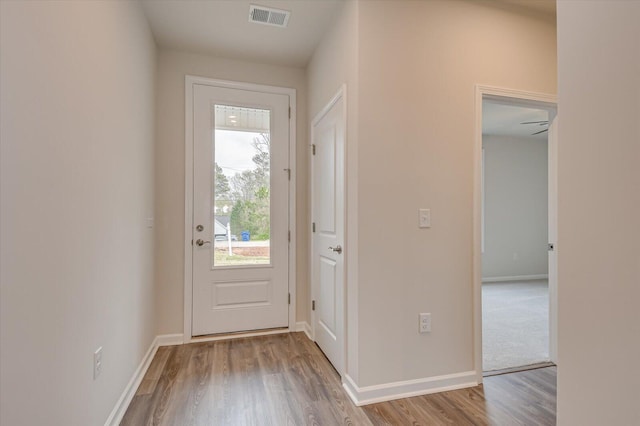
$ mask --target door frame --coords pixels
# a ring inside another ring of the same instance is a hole
[[[284,331],[274,331],[243,333],[242,336],[270,334],[295,331],[296,323],[296,197],[296,90],[291,88],[215,79],[190,75],[185,75],[185,211],[184,246],[184,315],[183,342],[203,341],[219,339],[219,336],[193,338],[192,333],[193,272],[192,252],[193,208],[194,193],[193,182],[193,91],[195,85],[202,85],[275,94],[288,95],[290,111],[289,118],[289,166],[291,177],[289,184],[289,204],[288,208],[290,239],[288,249],[288,288],[290,296],[290,301],[288,309],[288,329]]]
[[[483,213],[482,168],[482,103],[483,99],[505,100],[514,105],[546,109],[557,113],[557,95],[509,89],[483,85],[475,85],[475,108],[476,114],[475,131],[474,164],[473,251],[473,263],[474,351],[474,368],[478,384],[483,382],[482,337],[482,217]],[[549,307],[550,329],[549,339],[550,359],[556,361],[557,329],[557,314],[553,308],[558,305],[550,299]],[[549,206],[549,215],[554,215],[557,222],[557,202]],[[555,279],[556,288],[549,290],[549,298],[557,297],[557,275]],[[557,156],[557,149],[548,149],[548,157]],[[557,176],[557,170],[548,170],[549,175]],[[557,157],[548,163],[557,166]],[[557,201],[557,191],[554,195],[549,192],[548,197],[554,197]],[[551,124],[555,116],[550,115],[549,120]]]
[[[342,99],[343,105],[342,117],[344,126],[343,162],[344,166],[343,174],[344,178],[342,196],[343,194],[343,244],[342,242],[344,256],[343,261],[343,279],[342,294],[343,300],[342,323],[342,335],[340,341],[342,357],[342,371],[338,371],[338,367],[334,366],[341,378],[345,377],[347,369],[347,314],[348,310],[347,301],[347,273],[349,250],[347,242],[347,176],[346,172],[347,162],[347,87],[344,83],[331,99],[316,115],[311,122],[310,131],[311,147],[315,144],[313,128],[331,109],[335,105],[338,100]],[[318,292],[317,284],[314,280],[313,276],[314,266],[314,235],[312,231],[310,238],[309,264],[310,270],[310,299],[314,300]],[[310,160],[310,197],[309,201],[310,213],[310,221],[313,222],[314,216],[314,186],[315,166],[312,157]],[[311,337],[314,342],[316,341],[316,310],[310,310],[311,330]]]

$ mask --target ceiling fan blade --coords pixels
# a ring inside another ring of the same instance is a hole
[[[535,135],[543,133],[548,131],[548,129],[544,129],[542,130],[534,133],[531,135]]]
[[[548,120],[545,120],[541,121],[532,121],[519,123],[522,124],[538,124],[542,125],[550,123],[549,122]]]

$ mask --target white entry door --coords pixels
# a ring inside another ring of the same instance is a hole
[[[193,276],[192,336],[283,327],[288,326],[288,302],[289,152],[289,96],[234,88],[193,85],[193,198],[192,263]]]
[[[344,233],[344,218],[345,214],[344,193],[344,178],[345,126],[343,89],[325,109],[315,119],[312,126],[313,160],[312,191],[313,240],[312,253],[312,314],[315,341],[340,374],[343,374],[344,354]]]

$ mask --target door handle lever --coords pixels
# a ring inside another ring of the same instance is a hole
[[[329,249],[333,250],[331,251],[337,252],[339,254],[343,253],[342,252],[342,247],[339,245],[335,246],[337,247],[329,247]]]
[[[209,244],[212,242],[208,241],[205,241],[201,239],[199,239],[195,242],[197,246],[201,247],[205,244]]]

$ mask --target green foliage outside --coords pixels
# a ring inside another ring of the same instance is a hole
[[[216,162],[215,165],[215,196],[216,200],[225,200],[229,199],[230,193],[230,186],[228,178],[224,175],[223,170]]]
[[[269,240],[270,234],[270,134],[262,134],[253,140],[252,145],[256,151],[252,159],[256,168],[237,173],[229,179],[224,175],[223,170],[216,164],[215,174],[216,184],[216,200],[230,199],[234,202],[230,217],[231,233],[240,237],[243,231],[249,231],[251,240]]]

